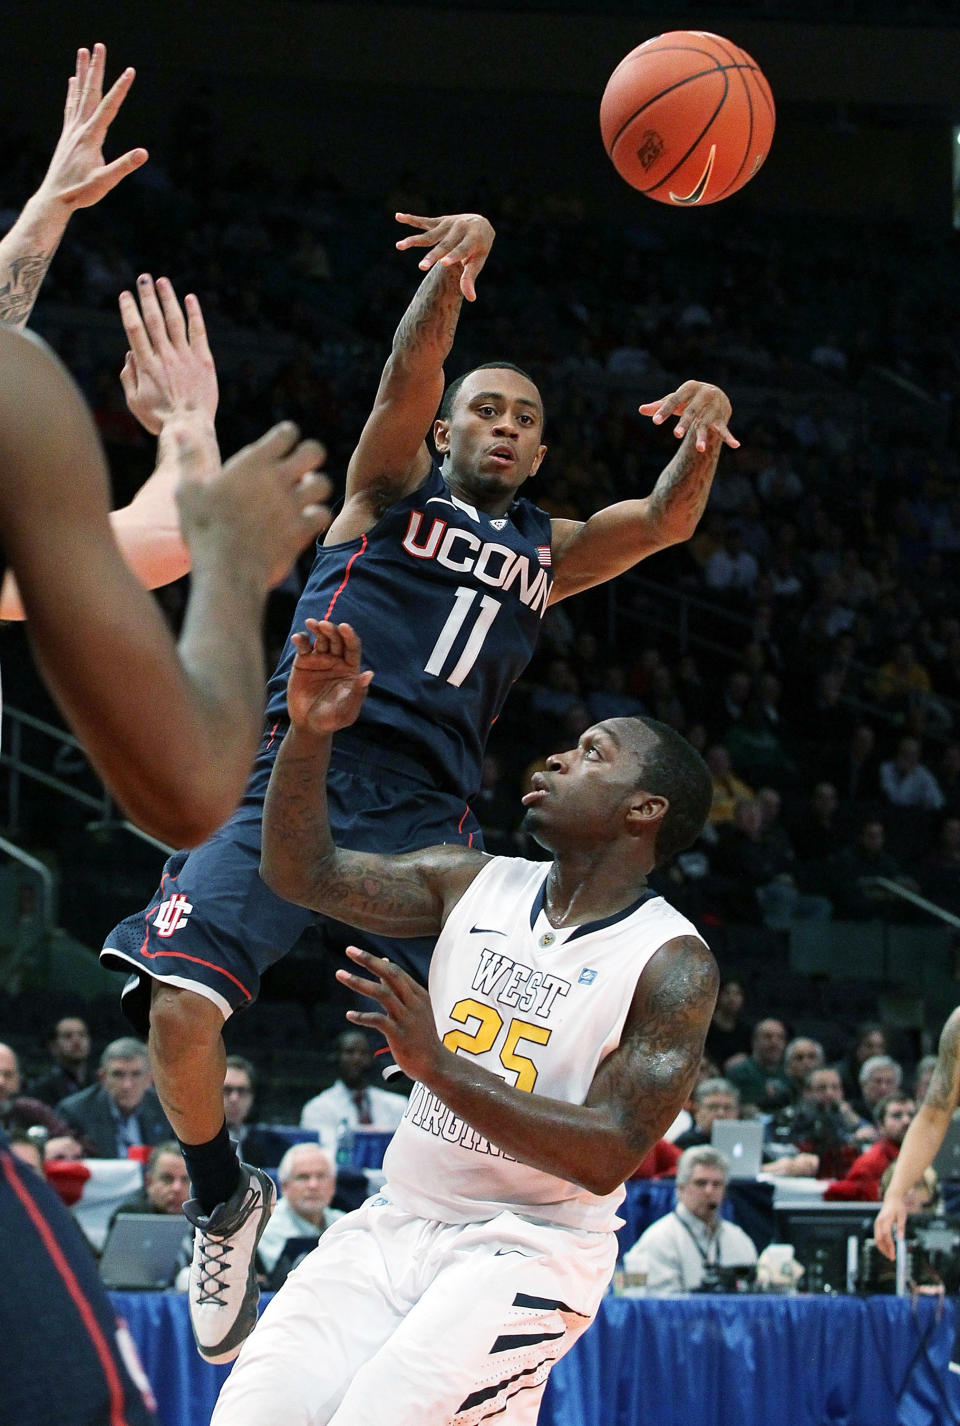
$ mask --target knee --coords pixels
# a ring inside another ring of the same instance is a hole
[[[154,981],[150,1009],[150,1043],[153,1051],[165,1059],[178,1058],[191,1052],[205,1049],[219,1041],[223,1026],[223,1017],[215,1004],[196,992]]]

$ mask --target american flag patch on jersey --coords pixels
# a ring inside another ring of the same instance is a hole
[[[551,567],[551,549],[550,545],[537,546],[537,554],[539,562],[543,567]]]

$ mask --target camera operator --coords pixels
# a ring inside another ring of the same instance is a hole
[[[721,1281],[721,1269],[737,1267],[750,1274],[757,1261],[757,1250],[745,1231],[720,1216],[728,1178],[727,1158],[713,1147],[703,1146],[686,1149],[678,1162],[676,1181],[677,1208],[651,1224],[624,1257],[625,1278],[645,1284],[648,1293],[662,1295],[709,1290]]]
[[[816,1154],[819,1160],[818,1176],[824,1178],[842,1178],[865,1146],[877,1138],[876,1130],[858,1115],[844,1098],[839,1072],[833,1068],[818,1065],[807,1074],[802,1095],[797,1104],[781,1110],[774,1118],[771,1133],[773,1144],[790,1143],[800,1152]]]

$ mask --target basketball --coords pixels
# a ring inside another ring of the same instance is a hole
[[[758,172],[769,151],[775,124],[775,108],[769,84],[751,56],[730,41],[708,32],[674,31],[652,38],[628,53],[609,78],[600,106],[601,133],[607,154],[626,182],[652,199],[677,206],[700,206],[721,200],[736,192]]]

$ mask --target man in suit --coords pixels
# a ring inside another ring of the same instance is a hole
[[[91,1145],[91,1157],[126,1158],[131,1147],[156,1144],[174,1137],[156,1094],[152,1089],[147,1046],[133,1037],[123,1037],[109,1043],[101,1055],[97,1084],[61,1100],[57,1110],[71,1127]]]

